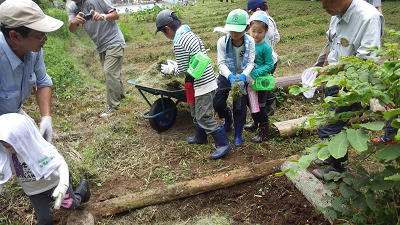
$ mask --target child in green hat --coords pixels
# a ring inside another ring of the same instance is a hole
[[[204,144],[208,143],[207,134],[211,134],[216,142],[217,148],[210,157],[214,159],[221,157],[231,150],[232,148],[229,142],[225,131],[211,115],[212,107],[212,102],[215,90],[217,87],[214,70],[209,62],[203,74],[199,79],[195,79],[187,73],[190,60],[195,55],[200,52],[206,55],[206,50],[200,38],[193,33],[188,25],[182,25],[175,12],[167,9],[160,11],[156,18],[156,34],[159,30],[169,39],[173,40],[173,47],[177,63],[170,61],[161,65],[161,72],[177,76],[181,74],[185,74],[185,88],[187,100],[190,105],[191,114],[195,125],[196,133],[194,137],[189,137],[185,139],[188,143]]]
[[[217,43],[218,57],[218,64],[219,74],[217,78],[218,89],[216,91],[213,102],[215,111],[217,112],[220,118],[225,118],[224,127],[227,131],[232,123],[232,113],[226,102],[234,80],[245,83],[254,67],[255,51],[255,43],[253,38],[245,34],[249,29],[250,20],[247,12],[241,9],[235,9],[229,13],[224,29],[230,33],[220,38]],[[234,145],[239,147],[242,143],[242,130],[246,120],[246,96],[241,97],[243,98],[238,99],[243,107],[233,108],[234,127],[235,129]]]

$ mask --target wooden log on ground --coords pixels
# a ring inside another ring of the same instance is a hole
[[[305,124],[306,125],[310,124],[308,120],[306,115],[305,117],[303,117],[286,121],[272,123],[272,129],[282,137],[288,137],[296,135],[298,128],[300,128],[304,120],[307,120]]]
[[[288,87],[294,85],[302,85],[299,83],[303,80],[301,80],[301,75],[303,74],[299,73],[301,74],[297,74],[281,77],[275,77],[275,87],[272,91],[272,92],[276,92],[277,91],[277,87],[280,86],[283,88],[283,91],[288,92]]]
[[[309,121],[306,116],[303,117],[286,121],[278,122],[273,123],[271,127],[272,131],[273,132],[277,133],[282,137],[286,137],[295,136],[297,133],[299,129],[303,130],[303,127],[309,124]],[[354,123],[358,121],[369,121],[369,116],[368,118],[365,114],[360,117],[353,117],[350,119],[350,123]],[[317,129],[317,126],[313,126],[308,130],[313,130]],[[302,127],[302,124],[305,119],[306,121]]]
[[[140,207],[166,202],[199,194],[215,190],[232,186],[237,184],[262,178],[267,175],[279,171],[282,163],[288,159],[286,158],[271,161],[243,168],[209,176],[200,179],[181,182],[178,183],[154,188],[150,190],[146,191],[127,195],[92,204],[88,209],[98,216],[107,216],[116,214]],[[292,156],[291,158],[299,159],[299,156]]]
[[[324,184],[317,178],[312,174],[306,170],[299,169],[297,176],[292,179],[290,177],[289,172],[285,173],[285,174],[293,183],[312,205],[323,207],[331,206],[331,201],[322,201],[321,199],[325,196],[333,196],[333,193],[331,191],[324,188]],[[293,166],[299,164],[296,162],[291,162],[287,161],[282,164],[281,169],[283,171],[292,167]],[[331,218],[329,217],[328,221],[332,224]]]

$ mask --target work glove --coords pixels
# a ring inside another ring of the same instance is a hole
[[[40,130],[39,128],[40,133],[43,137],[44,139],[50,143],[52,142],[52,118],[49,116],[43,116],[40,123]]]
[[[242,81],[244,84],[246,82],[246,78],[247,78],[245,74],[241,74],[240,78],[237,80],[237,82]]]
[[[228,79],[230,82],[232,87],[233,83],[234,80],[236,80],[240,79],[236,76],[232,74],[229,74]]]
[[[177,68],[178,67],[176,62],[172,60],[167,60],[167,64],[161,64],[161,72],[165,74],[175,74],[175,71]]]
[[[53,193],[52,196],[55,200],[54,209],[59,209],[64,199],[69,186],[69,173],[67,164],[62,164],[58,169],[59,179],[60,177],[59,185],[55,188]]]
[[[59,184],[54,190],[52,197],[56,199],[55,200],[54,209],[59,209],[63,200],[64,200],[66,193],[68,189],[68,185],[66,184]]]

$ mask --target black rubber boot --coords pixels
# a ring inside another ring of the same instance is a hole
[[[207,135],[204,129],[202,128],[197,124],[195,126],[196,132],[195,137],[189,137],[184,140],[191,144],[195,144],[193,143],[200,144],[204,144],[208,143],[207,136]]]
[[[232,148],[230,144],[226,133],[224,128],[222,126],[222,128],[212,134],[213,137],[215,141],[217,148],[214,153],[210,156],[212,159],[216,159],[221,157],[231,150]]]
[[[89,201],[91,193],[90,192],[89,184],[87,180],[86,179],[82,179],[80,182],[79,186],[75,189],[74,193],[81,196],[81,200],[82,202],[86,202]]]
[[[254,116],[253,117],[253,122],[252,124],[248,124],[244,125],[244,129],[247,130],[254,131],[258,129],[259,123],[258,117]]]
[[[251,139],[252,142],[256,143],[260,143],[266,141],[270,139],[269,132],[269,128],[268,123],[260,123],[258,135],[252,138]]]
[[[314,164],[317,165],[321,165],[319,166],[324,165],[330,165],[331,163],[329,160],[329,158],[325,160],[320,160],[322,159],[315,158],[314,160]]]
[[[346,153],[346,154],[344,157],[337,159],[331,156],[326,160],[329,162],[330,162],[330,166],[328,168],[324,169],[315,169],[311,172],[318,178],[324,180],[324,175],[329,173],[331,171],[335,171],[340,173],[346,171],[345,167],[341,165],[342,163],[348,160],[348,153]]]

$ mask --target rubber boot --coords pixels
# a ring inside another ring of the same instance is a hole
[[[88,181],[86,179],[82,179],[80,182],[79,186],[75,189],[74,193],[81,196],[81,202],[85,202],[89,201],[91,195]]]
[[[244,125],[244,129],[247,130],[254,131],[258,129],[259,123],[258,117],[254,116],[253,117],[253,122],[252,124],[248,124]]]
[[[225,119],[225,125],[224,123],[223,127],[225,131],[226,132],[227,132],[232,123],[232,112],[230,107],[227,107],[227,108],[229,112],[228,111],[228,115]]]
[[[232,148],[230,144],[226,133],[224,128],[222,126],[221,129],[211,134],[213,137],[215,141],[217,148],[214,153],[210,156],[212,159],[216,159],[221,157],[231,150]]]
[[[325,160],[322,160],[318,158],[315,158],[314,160],[314,164],[317,165],[321,166],[322,165],[330,165],[331,163],[329,160],[329,158]]]
[[[241,146],[242,144],[242,134],[243,126],[237,126],[233,127],[235,128],[234,145],[237,147]]]
[[[251,139],[252,142],[256,143],[260,143],[266,141],[270,139],[269,132],[269,128],[268,123],[260,123],[258,135],[252,138]]]
[[[195,137],[189,137],[184,140],[191,144],[195,144],[193,143],[200,144],[208,144],[207,135],[204,129],[199,126],[200,125],[196,124],[195,127],[196,132]]]
[[[324,169],[314,169],[312,172],[312,174],[316,176],[318,178],[324,180],[326,180],[324,176],[330,172],[331,171],[335,171],[340,173],[346,171],[345,167],[341,165],[341,163],[347,161],[348,157],[348,153],[345,153],[347,154],[343,157],[338,159],[335,159],[333,156],[329,157],[327,161],[330,162],[330,166],[328,168]]]

